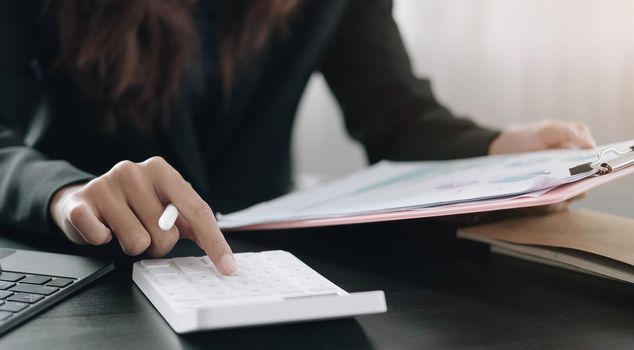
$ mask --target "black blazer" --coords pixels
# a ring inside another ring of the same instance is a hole
[[[291,188],[290,140],[292,127],[299,100],[311,74],[318,71],[323,74],[342,108],[350,135],[364,144],[370,162],[386,159],[400,160],[441,159],[484,155],[497,132],[478,127],[470,121],[456,118],[433,98],[429,82],[415,77],[392,14],[392,2],[388,0],[305,0],[298,16],[291,23],[290,36],[275,38],[252,58],[233,89],[231,98],[217,114],[210,117],[204,128],[192,117],[191,106],[183,102],[175,109],[170,132],[149,137],[130,128],[123,128],[112,134],[104,133],[95,117],[99,107],[84,99],[67,77],[51,74],[49,68],[56,53],[56,35],[50,1],[23,0],[0,2],[0,225],[31,232],[50,233],[55,231],[48,214],[48,204],[53,194],[64,185],[95,178],[123,159],[141,161],[155,155],[163,155],[217,211],[228,212],[283,194]]]

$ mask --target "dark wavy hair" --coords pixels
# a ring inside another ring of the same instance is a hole
[[[151,129],[169,123],[170,110],[182,87],[182,77],[188,67],[196,66],[198,51],[198,41],[193,15],[196,0],[61,0],[57,1],[60,47],[55,66],[71,77],[82,93],[104,106],[106,125],[114,126],[121,122],[130,123],[144,129]],[[217,26],[220,55],[219,69],[224,93],[228,96],[240,66],[250,54],[262,47],[274,32],[285,32],[290,18],[302,0],[215,0],[223,6],[223,14],[227,14]]]

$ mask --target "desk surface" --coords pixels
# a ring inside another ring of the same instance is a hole
[[[349,319],[210,332],[179,336],[174,333],[131,281],[130,262],[121,258],[117,263],[117,270],[1,338],[0,349],[133,349],[272,348],[465,348],[634,348],[634,286],[540,265],[489,254],[485,246],[456,240],[450,225],[420,221],[404,222],[304,230],[231,234],[227,236],[235,251],[288,249],[334,282],[349,291],[381,289],[385,291],[389,309],[387,313]],[[629,201],[634,187],[634,176],[593,192],[579,205],[634,217]],[[44,249],[43,243],[0,238],[0,246]],[[201,254],[193,245],[181,244],[173,255]],[[68,251],[74,248],[46,243],[47,250]]]

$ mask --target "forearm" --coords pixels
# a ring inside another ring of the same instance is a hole
[[[392,2],[388,0],[357,1],[351,1],[345,17],[322,66],[322,71],[339,102],[346,118],[346,125],[351,135],[365,146],[369,159],[373,162],[382,159],[407,160],[461,158],[487,154],[488,147],[499,132],[480,127],[468,120],[455,117],[434,98],[429,81],[417,78],[413,73],[410,61],[396,24],[391,16]]]
[[[400,160],[404,161],[411,160],[434,160],[464,158],[487,155],[491,144],[500,135],[499,131],[482,127],[467,119],[456,118],[446,109],[440,107],[436,109],[423,111],[403,116],[401,122],[395,125],[391,125],[391,130],[365,143],[369,158],[373,162],[381,159]]]
[[[55,226],[51,224],[49,217],[49,205],[50,201],[57,190],[67,185],[92,179],[93,175],[82,171],[63,161],[47,159],[44,155],[26,146],[15,146],[0,148],[0,216],[2,225],[11,228],[23,231],[41,234],[49,234],[55,231]]]

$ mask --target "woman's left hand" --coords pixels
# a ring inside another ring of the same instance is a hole
[[[489,148],[489,154],[493,155],[498,154],[523,152],[562,148],[581,148],[586,149],[595,147],[596,143],[591,135],[589,128],[583,123],[568,122],[553,120],[547,120],[532,123],[515,125],[503,130],[501,134],[492,142]]]
[[[504,130],[492,143],[489,148],[489,155],[533,151],[562,148],[594,148],[596,144],[587,126],[582,123],[567,122],[552,120],[546,120],[537,122],[512,126]],[[531,207],[491,213],[488,219],[480,221],[487,221],[493,217],[497,220],[507,217],[538,215],[543,215],[568,209],[571,202],[576,201],[586,195],[581,195],[560,203],[537,207]]]

